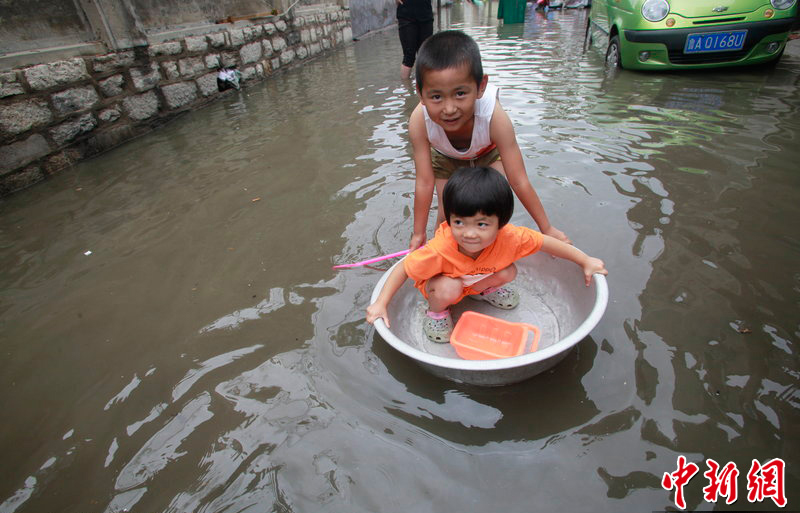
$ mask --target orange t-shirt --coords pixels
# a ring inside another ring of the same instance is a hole
[[[496,239],[491,245],[484,249],[478,257],[474,259],[460,252],[447,222],[443,222],[436,231],[434,238],[427,242],[426,245],[410,253],[404,260],[404,268],[408,276],[413,279],[417,288],[427,297],[425,285],[430,278],[439,275],[443,275],[454,278],[467,278],[471,275],[488,275],[504,269],[517,260],[540,250],[543,242],[543,234],[532,229],[507,224],[500,229]],[[474,293],[465,286],[465,294]]]

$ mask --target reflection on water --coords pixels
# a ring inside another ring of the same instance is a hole
[[[441,25],[465,29],[480,42],[489,79],[501,87],[501,100],[514,122],[530,176],[555,223],[585,250],[604,258],[610,271],[610,305],[599,326],[554,369],[518,385],[488,390],[438,380],[386,344],[362,318],[381,267],[332,272],[331,265],[396,251],[408,244],[414,173],[405,132],[407,117],[416,102],[413,88],[396,77],[400,53],[395,31],[388,30],[214,104],[0,203],[2,363],[0,383],[7,419],[1,426],[0,512],[77,511],[529,511],[532,496],[541,510],[648,511],[672,508],[672,495],[659,484],[681,454],[702,466],[703,458],[735,462],[743,475],[753,459],[784,458],[787,490],[798,484],[796,426],[800,402],[797,387],[798,215],[799,62],[788,55],[774,70],[735,70],[682,74],[606,73],[598,43],[583,54],[584,10],[529,12],[525,24],[498,26],[494,4],[462,3],[443,11]],[[702,498],[703,477],[696,477],[685,490],[689,509],[712,509]],[[532,224],[520,207],[513,222]],[[769,499],[758,508],[777,509]]]

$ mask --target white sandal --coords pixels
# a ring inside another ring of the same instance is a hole
[[[515,289],[509,286],[505,286],[501,287],[491,287],[476,295],[470,295],[469,297],[475,300],[485,301],[498,308],[509,310],[518,306],[519,302],[519,295]]]
[[[451,335],[453,331],[453,321],[449,309],[442,312],[435,312],[427,311],[423,323],[423,330],[427,338],[434,343],[449,343]]]

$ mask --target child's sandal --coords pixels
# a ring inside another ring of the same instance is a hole
[[[498,308],[509,310],[518,306],[519,302],[519,295],[515,289],[509,286],[502,287],[491,287],[476,295],[470,295],[469,297],[473,299],[485,301]]]
[[[423,330],[427,338],[434,343],[449,343],[451,335],[453,331],[453,321],[449,309],[442,312],[435,312],[427,311],[423,321]]]

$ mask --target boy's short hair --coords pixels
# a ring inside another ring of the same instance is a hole
[[[467,65],[474,80],[479,85],[483,78],[483,71],[480,52],[477,43],[468,35],[458,30],[449,30],[439,32],[427,38],[421,46],[417,56],[416,65],[416,85],[419,92],[423,88],[425,72],[435,71]]]
[[[500,228],[508,223],[513,213],[514,205],[514,199],[512,190],[506,178],[496,169],[489,167],[465,167],[457,170],[448,180],[443,191],[442,200],[445,218],[449,224],[451,215],[462,217],[470,217],[480,213],[490,216],[497,215]]]

